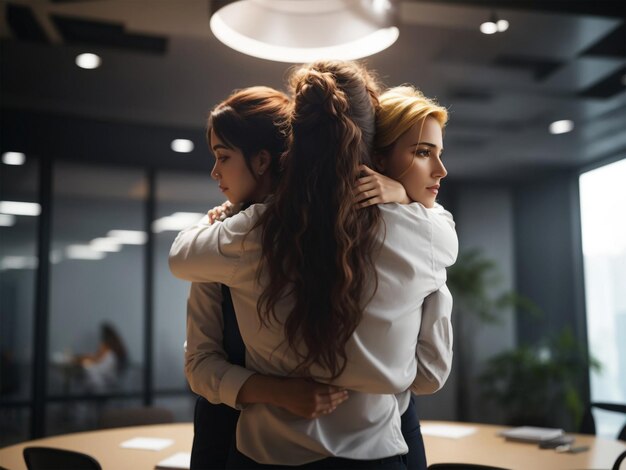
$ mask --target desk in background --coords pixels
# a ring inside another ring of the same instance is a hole
[[[507,441],[497,433],[511,427],[470,423],[459,423],[428,421],[423,421],[422,424],[458,425],[476,427],[476,433],[457,439],[428,436],[424,436],[428,464],[445,462],[456,463],[468,463],[497,466],[514,470],[562,470],[603,469],[610,470],[618,456],[626,450],[626,443],[620,441],[580,434],[568,434],[575,437],[574,447],[589,446],[589,450],[578,454],[558,453],[552,449],[539,449],[537,444]]]
[[[552,450],[542,450],[533,444],[508,442],[496,434],[507,427],[500,426],[465,423],[463,425],[476,427],[476,433],[458,439],[424,436],[428,463],[459,462],[492,465],[518,470],[610,469],[618,455],[626,449],[626,444],[619,441],[584,435],[575,435],[577,445],[588,445],[590,450],[577,454],[560,454]],[[63,448],[86,453],[97,459],[105,470],[152,470],[158,462],[178,452],[190,452],[193,435],[193,425],[189,423],[129,427],[63,435],[26,442],[0,449],[0,465],[11,470],[26,470],[22,454],[23,447],[35,445]],[[174,439],[174,443],[165,449],[157,451],[126,449],[120,447],[120,443],[135,437],[153,437]],[[421,424],[462,424],[447,422],[425,421]]]

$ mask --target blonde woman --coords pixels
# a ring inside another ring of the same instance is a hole
[[[389,89],[379,97],[380,106],[377,117],[374,158],[374,165],[382,174],[363,166],[364,176],[358,180],[355,190],[357,204],[361,207],[367,207],[373,204],[396,202],[404,204],[415,202],[429,209],[439,210],[435,202],[443,179],[448,175],[441,158],[443,151],[443,131],[448,119],[447,110],[411,86],[402,86]],[[439,389],[449,374],[452,357],[452,327],[450,321],[452,298],[447,288],[443,287],[425,299],[417,345],[418,373],[420,386],[412,389],[418,394],[429,394]],[[427,466],[425,452],[414,398],[411,394],[408,407],[402,416],[402,432],[408,446],[407,463],[410,470],[425,470]]]

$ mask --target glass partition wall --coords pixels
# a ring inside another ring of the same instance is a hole
[[[33,335],[33,321],[38,261],[37,254],[37,241],[38,221],[41,209],[38,192],[39,170],[38,160],[18,154],[10,158],[3,156],[0,165],[0,446],[29,438],[30,403],[32,396]]]
[[[177,394],[182,390],[189,390],[184,374],[184,358],[183,345],[186,334],[186,303],[190,284],[175,278],[170,274],[168,266],[168,253],[174,238],[180,230],[197,222],[211,208],[225,201],[224,197],[219,191],[216,183],[212,181],[209,174],[191,175],[187,173],[169,172],[160,172],[156,178],[156,200],[155,219],[152,224],[154,239],[154,354],[155,366],[153,384],[157,395],[156,404],[172,409],[177,417],[191,412],[194,402],[191,393],[186,396]]]
[[[193,416],[194,397],[187,384],[183,369],[183,347],[186,331],[186,302],[189,284],[171,277],[167,263],[169,248],[179,229],[196,222],[210,208],[224,201],[208,171],[200,173],[155,171],[142,168],[84,165],[63,161],[42,165],[43,160],[27,157],[23,165],[0,165],[0,421],[0,446],[46,435],[94,429],[108,408],[147,406],[160,406],[170,409],[178,421],[190,421]],[[47,204],[39,204],[41,180],[46,183]],[[49,262],[40,267],[37,258],[39,248],[49,255]],[[111,346],[111,330],[114,334],[118,346]],[[49,245],[40,241],[48,236]],[[46,223],[39,222],[47,214]]]
[[[145,206],[147,187],[145,171],[60,163],[55,166],[53,178],[53,199],[48,346],[48,399],[56,406],[49,406],[47,412],[47,435],[96,427],[102,411],[110,406],[119,406],[119,398],[127,397],[138,404],[141,399],[144,358],[144,270],[145,246],[148,237],[145,228]]]

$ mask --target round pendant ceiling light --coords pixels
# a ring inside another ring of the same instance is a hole
[[[248,55],[264,59],[282,62],[301,63],[324,59],[353,60],[371,55],[390,47],[400,35],[396,24],[396,9],[393,0],[239,0],[232,2],[214,2],[215,10],[210,21],[210,27],[214,35],[223,43],[233,49]]]

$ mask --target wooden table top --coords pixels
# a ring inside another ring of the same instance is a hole
[[[481,424],[428,421],[423,421],[422,425],[436,424],[469,426],[475,428],[475,433],[457,439],[424,435],[428,463],[457,462],[493,465],[515,470],[610,469],[618,455],[626,450],[626,442],[585,435],[574,434],[576,446],[589,446],[589,450],[575,454],[558,453],[553,450],[541,450],[534,444],[508,442],[496,434],[507,427]],[[190,452],[194,432],[192,423],[176,423],[172,424],[120,428],[61,435],[25,442],[0,449],[0,465],[11,470],[26,469],[22,454],[24,447],[33,445],[57,447],[87,453],[99,461],[104,470],[151,470],[160,461],[178,452]],[[135,437],[149,437],[168,438],[174,441],[172,445],[160,451],[142,450],[121,448],[120,443]]]

